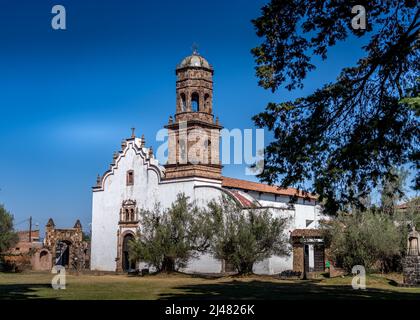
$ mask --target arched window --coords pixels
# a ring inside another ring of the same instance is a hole
[[[131,209],[130,221],[134,221],[135,220],[134,213],[134,209]]]
[[[210,108],[210,98],[209,94],[206,93],[204,96],[204,105],[207,112],[211,111],[209,110]]]
[[[129,221],[130,219],[129,213],[129,209],[126,209],[125,212],[125,221]]]
[[[184,112],[186,111],[186,97],[184,93],[181,93],[180,96],[180,101],[181,111]]]
[[[191,107],[192,111],[200,111],[199,101],[199,97],[198,93],[194,92],[191,97]]]

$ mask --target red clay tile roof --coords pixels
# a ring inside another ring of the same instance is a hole
[[[291,237],[322,237],[323,235],[323,231],[319,229],[296,229],[291,232]]]
[[[408,204],[407,203],[403,203],[398,205],[395,207],[398,209],[407,209],[408,208]]]
[[[252,201],[248,199],[244,196],[242,195],[237,191],[231,191],[232,196],[234,196],[240,203],[243,207],[252,208],[250,207],[255,207],[255,205]]]
[[[396,208],[402,210],[408,209],[410,207],[414,207],[412,208],[418,207],[419,209],[420,205],[420,198],[418,197],[407,202],[397,205]]]
[[[254,182],[238,179],[226,177],[222,177],[222,187],[231,188],[241,189],[245,190],[261,192],[274,194],[286,196],[293,196],[295,195],[301,198],[308,198],[314,200],[318,198],[310,193],[306,194],[302,191],[298,191],[294,188],[280,188],[276,186],[271,186],[266,184]]]

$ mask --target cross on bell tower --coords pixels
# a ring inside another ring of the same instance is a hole
[[[221,179],[221,167],[219,156],[220,132],[222,128],[214,119],[213,110],[213,68],[204,57],[198,54],[196,45],[192,45],[193,53],[185,58],[177,65],[176,72],[177,79],[176,84],[176,104],[175,117],[164,127],[168,129],[169,136],[168,143],[168,162],[166,166],[166,179],[198,176],[213,179]]]
[[[195,43],[193,43],[191,49],[192,47],[193,54],[198,55],[198,45]]]

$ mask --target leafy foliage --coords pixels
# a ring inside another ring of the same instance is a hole
[[[201,252],[204,252],[209,246],[209,239],[212,232],[211,227],[203,211],[198,208],[188,201],[188,197],[183,194],[179,194],[176,201],[166,210],[162,210],[158,204],[153,210],[140,210],[140,221],[141,229],[138,233],[136,240],[130,242],[129,246],[130,252],[130,257],[134,260],[140,260],[148,263],[155,267],[158,272],[171,272],[186,266],[187,262]]]
[[[211,242],[210,250],[217,259],[221,259],[233,264],[239,274],[248,274],[252,273],[254,264],[274,255],[284,255],[288,254],[287,239],[284,232],[287,223],[287,219],[283,218],[274,218],[268,210],[256,210],[252,209],[244,210],[226,198],[219,202],[213,201],[209,204],[208,215],[211,219],[211,225],[217,226]]]
[[[395,214],[395,219],[398,223],[400,225],[406,225],[407,227],[407,232],[412,228],[407,226],[411,225],[409,226],[415,226],[416,230],[420,230],[420,197],[415,197],[413,198],[407,202],[407,208],[404,210],[397,210]],[[405,240],[404,242],[404,246],[406,244]],[[405,250],[405,246],[403,249]]]
[[[406,179],[408,175],[407,171],[402,169],[398,170],[391,168],[388,179],[383,182],[382,187],[380,191],[381,199],[381,208],[382,212],[391,216],[395,214],[397,202],[403,198],[405,193],[403,188]]]
[[[407,236],[413,225],[420,231],[420,198],[414,198],[407,202],[407,208],[398,210],[396,204],[399,199],[398,191],[402,185],[406,172],[393,169],[396,179],[388,182],[384,185],[381,196],[381,207],[374,207],[370,202],[366,202],[366,206],[370,209],[364,213],[357,209],[353,208],[350,214],[342,212],[336,217],[331,220],[322,222],[322,226],[325,232],[327,244],[331,246],[331,251],[336,262],[350,271],[352,267],[357,264],[363,265],[370,270],[379,270],[383,272],[394,271],[401,271],[402,265],[401,260],[407,249]]]
[[[416,0],[384,1],[374,0],[352,1],[273,0],[262,8],[262,15],[253,21],[258,35],[263,38],[263,43],[252,50],[257,64],[256,71],[261,86],[274,92],[282,86],[289,90],[303,87],[303,81],[309,72],[315,69],[312,59],[316,56],[326,59],[329,47],[350,37],[363,37],[369,41],[363,48],[366,54],[352,67],[344,68],[336,81],[325,85],[308,96],[291,101],[267,104],[266,110],[253,118],[257,126],[267,128],[274,133],[274,139],[265,150],[265,169],[259,177],[267,183],[280,183],[283,188],[292,185],[302,189],[308,181],[312,184],[312,191],[318,194],[323,202],[326,213],[335,214],[350,203],[364,209],[359,199],[365,196],[388,176],[392,167],[408,163],[419,164],[419,120],[413,97],[418,97],[420,85],[416,80],[420,67],[419,51],[420,9]],[[351,8],[357,4],[366,7],[368,21],[366,30],[351,28],[352,17]]]
[[[354,265],[363,265],[369,271],[377,270],[386,271],[389,264],[403,254],[402,248],[406,233],[401,232],[401,228],[396,225],[390,216],[376,213],[373,211],[369,210],[363,213],[359,211],[351,214],[340,213],[336,219],[323,224],[326,235],[327,242],[330,246],[332,255],[335,262],[350,271]]]
[[[0,253],[4,253],[5,252],[13,246],[13,245],[17,243],[18,239],[17,233],[14,231],[13,226],[13,216],[7,211],[3,205],[0,205]]]
[[[401,271],[402,266],[401,261],[406,252],[407,238],[411,225],[420,228],[420,203],[418,198],[412,199],[405,210],[397,210],[397,204],[402,198],[404,181],[407,176],[407,171],[400,169],[392,169],[390,178],[383,183],[380,195],[381,202],[379,207],[373,205],[369,198],[363,199],[365,207],[369,208],[365,213],[354,207],[346,212],[341,212],[337,217],[321,223],[325,232],[327,244],[331,246],[333,257],[338,264],[350,271],[353,265],[361,264],[370,271],[379,270],[383,272],[394,271]]]

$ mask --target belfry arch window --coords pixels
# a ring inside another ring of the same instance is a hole
[[[207,112],[210,112],[210,98],[209,94],[206,93],[204,96],[204,105]]]
[[[192,111],[197,112],[195,111],[200,111],[199,101],[199,97],[198,93],[194,92],[191,96],[191,107]]]
[[[137,221],[138,219],[138,214],[135,200],[126,200],[122,202],[122,207],[120,211],[120,222],[124,223],[128,222],[132,223]]]
[[[180,103],[181,111],[184,112],[186,111],[186,97],[184,93],[181,93],[180,96]]]

